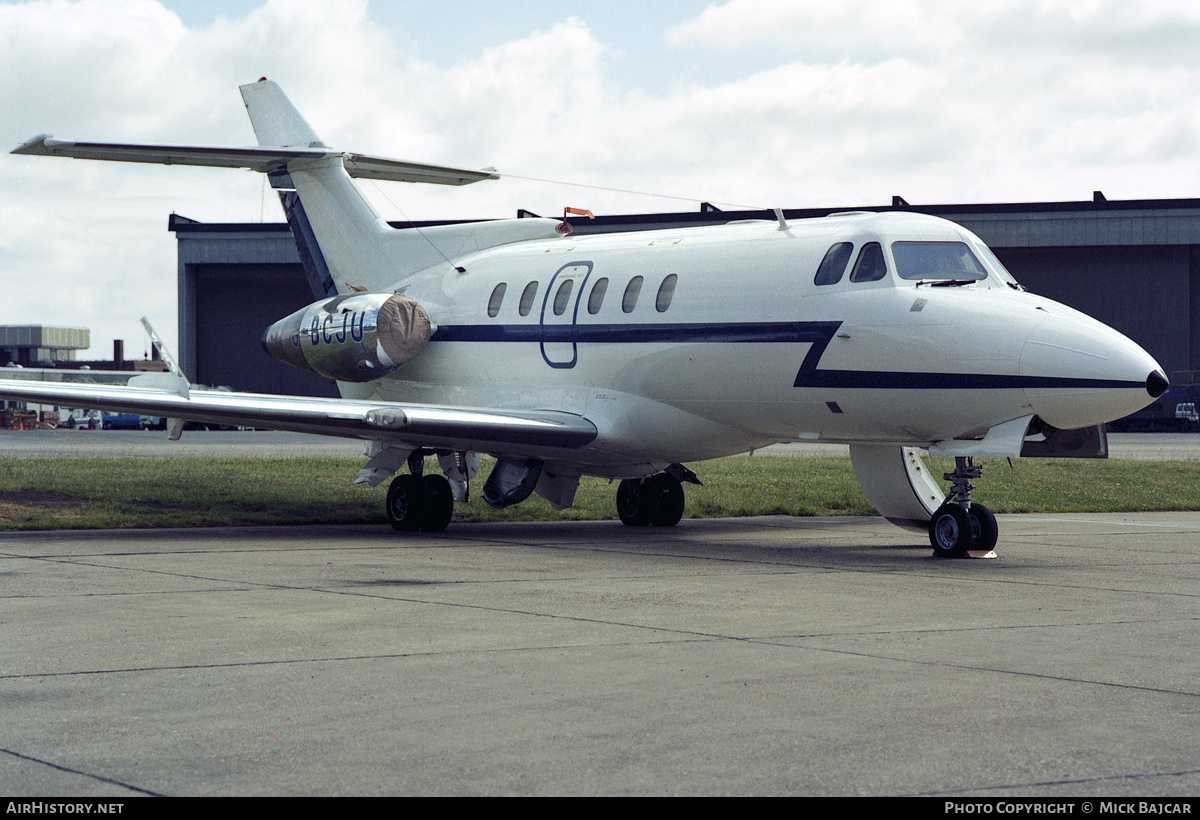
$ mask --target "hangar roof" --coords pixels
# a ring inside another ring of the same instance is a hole
[[[1095,192],[1092,201],[979,204],[911,205],[898,196],[885,206],[783,209],[787,220],[817,217],[848,210],[887,211],[909,211],[940,216],[964,226],[993,247],[1060,247],[1083,246],[1200,245],[1200,199],[1132,200],[1106,200],[1101,192]],[[180,263],[202,263],[208,261],[277,263],[295,258],[295,249],[286,223],[203,223],[173,214],[168,227],[180,240],[207,240],[180,250]],[[746,219],[776,219],[772,211],[723,211],[705,203],[699,211],[667,213],[612,215],[570,219],[578,234],[680,227]],[[449,224],[445,221],[390,223],[399,228]],[[537,216],[522,209],[517,216]]]

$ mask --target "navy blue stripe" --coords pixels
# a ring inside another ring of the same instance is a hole
[[[828,340],[841,322],[745,322],[739,323],[589,324],[460,325],[439,327],[430,341],[447,342],[549,342],[612,343],[814,343]]]
[[[1145,388],[1144,383],[1137,381],[1012,375],[877,371],[809,370],[802,369],[797,375],[794,386],[811,388],[875,389],[902,390],[969,390],[1047,388],[1091,388],[1096,389]]]
[[[1144,383],[1136,381],[995,374],[832,370],[817,369],[820,359],[841,322],[779,322],[559,325],[467,325],[440,327],[430,340],[439,342],[616,343],[742,343],[811,344],[793,383],[796,388],[912,390],[983,390],[1041,388],[1106,389],[1144,389]]]

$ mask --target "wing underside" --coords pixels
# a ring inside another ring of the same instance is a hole
[[[398,445],[496,453],[535,453],[585,447],[597,437],[597,427],[581,416],[554,410],[512,410],[317,398],[193,389],[173,391],[156,388],[0,380],[0,399],[180,419],[214,424],[253,427],[392,442]]]

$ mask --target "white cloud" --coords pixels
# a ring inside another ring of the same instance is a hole
[[[809,143],[832,174],[869,174],[920,201],[956,199],[973,193],[986,199],[1080,197],[1093,187],[1116,185],[1124,196],[1184,196],[1195,177],[1150,179],[1127,171],[1196,153],[1196,118],[1191,112],[1200,85],[1186,44],[1200,37],[1200,4],[1182,2],[1125,3],[1118,0],[993,0],[966,5],[948,0],[811,2],[807,0],[735,0],[711,7],[667,33],[674,48],[708,50],[715,60],[736,51],[771,49],[779,65],[768,73],[806,77],[805,69],[826,69],[827,78],[808,70],[806,78],[821,85],[825,100],[813,106],[810,92],[781,85],[775,91],[787,100],[776,120],[811,118],[833,125],[812,129]],[[762,93],[751,78],[735,87],[748,96]]]
[[[340,148],[615,188],[762,206],[870,205],[900,194],[915,203],[1087,198],[1098,187],[1113,199],[1194,196],[1200,85],[1190,46],[1200,38],[1200,3],[1097,0],[985,0],[967,5],[949,0],[736,0],[703,8],[663,33],[659,53],[645,56],[669,81],[634,85],[618,79],[632,41],[596,35],[603,6],[571,7],[501,44],[459,49],[457,58],[436,65],[409,50],[420,32],[383,28],[365,0],[269,0],[257,8],[190,27],[154,0],[0,1],[0,139],[12,147],[41,130],[77,138],[237,144],[254,141],[235,86],[265,75],[280,82],[323,139]],[[165,229],[171,210],[205,221],[279,220],[279,208],[256,174],[0,156],[0,278],[7,290],[0,323],[33,322],[90,326],[101,354],[111,337],[140,332],[135,319],[155,304],[153,320],[170,342],[174,336],[174,238]],[[388,216],[419,218],[510,216],[520,207],[551,215],[570,204],[605,213],[695,208],[686,202],[507,179],[457,190],[405,185],[368,186],[368,194]],[[453,7],[421,25],[452,25]]]
[[[0,5],[0,94],[6,113],[0,132],[13,147],[40,130],[83,139],[186,143],[249,144],[254,140],[235,86],[267,74],[294,79],[299,93],[319,114],[367,108],[345,93],[345,87],[369,88],[369,77],[388,73],[388,38],[365,19],[365,0],[336,0],[320,4],[273,0],[239,20],[219,20],[203,30],[190,30],[154,0],[39,0],[28,3]],[[175,242],[165,225],[172,210],[206,221],[255,220],[263,212],[263,187],[258,174],[10,157],[0,160],[0,212],[8,215],[0,260],[0,280],[6,289],[0,322],[87,326],[93,329],[93,351],[106,356],[110,339],[142,333],[136,321],[146,311],[169,343],[175,339]],[[274,222],[280,215],[272,193],[264,213]]]

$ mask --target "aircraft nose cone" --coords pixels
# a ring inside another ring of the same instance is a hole
[[[1155,370],[1148,377],[1146,383],[1146,389],[1148,394],[1153,398],[1157,398],[1163,394],[1169,387],[1169,381],[1163,373],[1159,370]]]
[[[1036,327],[1028,336],[1021,357],[1022,374],[1035,378],[1025,392],[1028,403],[1046,423],[1059,429],[1077,429],[1120,418],[1144,407],[1167,389],[1168,381],[1160,364],[1134,342],[1099,322],[1059,306],[1050,306],[1055,318]]]

